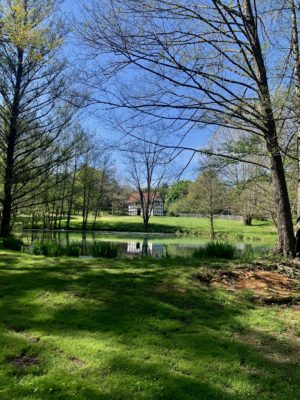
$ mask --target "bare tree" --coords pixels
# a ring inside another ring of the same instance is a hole
[[[157,140],[154,144],[150,144],[142,140],[137,140],[129,146],[126,155],[126,159],[128,163],[128,176],[129,180],[136,191],[132,199],[139,204],[145,229],[148,228],[150,216],[154,210],[156,202],[159,196],[159,191],[167,175],[168,157],[167,152],[162,149]]]
[[[81,37],[94,53],[105,54],[106,65],[102,64],[101,72],[106,74],[106,83],[93,79],[90,83],[106,92],[106,104],[134,111],[135,116],[139,115],[152,121],[162,118],[185,127],[189,124],[199,126],[203,125],[219,126],[249,133],[262,139],[268,153],[268,165],[265,167],[270,168],[273,187],[274,201],[277,207],[278,235],[277,251],[287,254],[294,255],[295,239],[293,229],[292,218],[279,137],[282,121],[277,107],[273,106],[272,93],[283,81],[285,65],[278,65],[277,60],[283,50],[279,48],[274,49],[273,42],[265,32],[272,29],[269,13],[264,13],[265,2],[258,3],[252,0],[236,0],[231,2],[216,0],[191,2],[186,0],[111,0],[106,2],[94,0],[91,6],[85,6],[86,19],[82,25]],[[143,91],[135,85],[118,87],[115,92],[108,78],[117,75],[120,80],[125,77],[124,67],[134,74],[144,72]],[[93,98],[103,104],[103,99]],[[249,161],[246,156],[242,161]],[[227,157],[236,158],[234,154]]]

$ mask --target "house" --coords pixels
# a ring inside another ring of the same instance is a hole
[[[150,211],[150,215],[161,216],[165,215],[164,214],[164,206],[163,201],[159,193],[151,192],[150,193],[149,198],[151,213]],[[129,197],[127,201],[128,209],[128,215],[142,215],[142,207],[141,202],[140,195],[137,191],[136,193],[132,193]],[[144,192],[143,197],[144,195],[144,204],[147,202],[148,198],[148,194]]]

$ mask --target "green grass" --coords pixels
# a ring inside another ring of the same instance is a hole
[[[50,399],[123,400],[255,400],[294,400],[300,397],[300,373],[299,314],[292,310],[273,306],[266,307],[250,304],[247,295],[229,293],[219,289],[209,289],[191,278],[203,268],[229,268],[230,264],[223,261],[163,260],[144,259],[102,260],[83,260],[67,258],[47,258],[0,251],[0,400],[46,400]],[[39,363],[25,368],[14,365],[10,360],[20,356],[33,357]]]
[[[276,236],[276,231],[274,225],[269,221],[260,221],[254,220],[252,226],[245,226],[242,221],[232,221],[217,219],[215,221],[215,230],[218,238],[230,238],[240,240],[255,240],[274,241]],[[190,235],[209,236],[210,228],[208,218],[174,217],[151,217],[149,227],[146,231],[151,233],[155,232],[160,233],[177,233]],[[145,232],[141,217],[135,216],[103,216],[98,219],[96,225],[96,230],[108,231],[131,232]],[[73,216],[71,223],[71,229],[82,229],[81,217]],[[93,229],[93,218],[88,221],[87,229]]]

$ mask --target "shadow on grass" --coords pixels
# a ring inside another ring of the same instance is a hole
[[[218,399],[231,400],[260,398],[295,399],[300,390],[300,385],[296,378],[299,369],[289,369],[288,359],[282,359],[280,363],[263,354],[252,342],[245,343],[240,340],[233,340],[233,332],[243,332],[243,325],[238,321],[248,307],[234,300],[230,301],[220,292],[194,286],[192,282],[182,283],[181,278],[182,260],[166,261],[162,268],[161,261],[149,260],[124,260],[104,261],[99,264],[75,260],[32,258],[9,254],[0,256],[0,309],[2,353],[1,362],[5,367],[0,379],[0,398],[33,399],[65,399],[74,398],[74,392],[77,399],[166,399],[175,400]],[[7,364],[6,359],[22,353],[36,356],[41,359],[41,364],[26,371],[15,370]],[[67,355],[76,350],[76,357],[83,358],[82,370],[74,372],[68,363]],[[16,387],[23,375],[30,376],[39,388],[35,394],[28,382]],[[288,367],[290,384],[283,385]],[[32,333],[40,335],[36,343],[31,337]],[[270,397],[275,388],[278,393],[278,397]],[[276,349],[276,338],[272,338]]]
[[[129,222],[117,221],[119,222],[114,221],[112,222],[98,220],[94,227],[92,223],[88,223],[87,230],[104,231],[134,232],[153,233],[174,233],[183,229],[181,225],[176,226],[172,226],[150,222],[150,223],[147,229],[144,226],[142,222]],[[80,223],[75,223],[75,222],[71,225],[70,230],[80,230],[82,226]]]

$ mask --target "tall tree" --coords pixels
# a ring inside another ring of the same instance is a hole
[[[66,87],[64,83],[64,63],[60,56],[60,50],[62,43],[63,31],[60,21],[53,19],[56,0],[2,0],[0,3],[1,15],[0,46],[0,119],[1,173],[3,177],[2,215],[0,235],[5,236],[9,235],[11,230],[12,214],[18,209],[34,202],[33,198],[43,185],[49,173],[69,156],[69,150],[64,147],[61,142],[66,127],[71,118],[70,110],[64,107],[60,99],[66,92]]]
[[[263,13],[264,2],[259,3],[252,0],[223,1],[219,0],[204,0],[193,2],[186,0],[110,0],[103,5],[103,1],[94,0],[91,6],[86,7],[87,18],[82,25],[81,36],[94,52],[111,56],[104,57],[107,76],[117,75],[121,79],[125,77],[124,68],[129,68],[133,74],[137,71],[143,72],[142,89],[136,85],[124,86],[124,90],[112,93],[112,86],[108,86],[110,80],[100,83],[107,94],[106,102],[115,107],[130,109],[148,119],[164,119],[183,124],[220,126],[248,132],[262,139],[268,153],[273,189],[274,202],[277,206],[278,236],[277,250],[285,254],[294,255],[295,242],[290,205],[279,137],[280,121],[272,101],[272,89],[283,82],[285,66],[279,66],[277,62],[282,49],[274,49],[271,39],[268,45],[269,36],[264,36],[264,32],[272,27],[268,13]],[[282,68],[277,81],[269,72],[275,69]],[[99,81],[94,80],[91,84],[99,87]],[[227,157],[237,158],[234,154]]]
[[[298,21],[295,0],[289,0],[291,18],[292,38],[292,47],[294,62],[294,73],[296,101],[296,106],[297,110],[296,114],[298,115],[297,123],[298,127],[297,132],[297,146],[298,168],[297,196],[297,225],[296,244],[295,253],[298,254],[300,253],[300,115],[299,117],[300,109],[300,57],[299,38]]]

